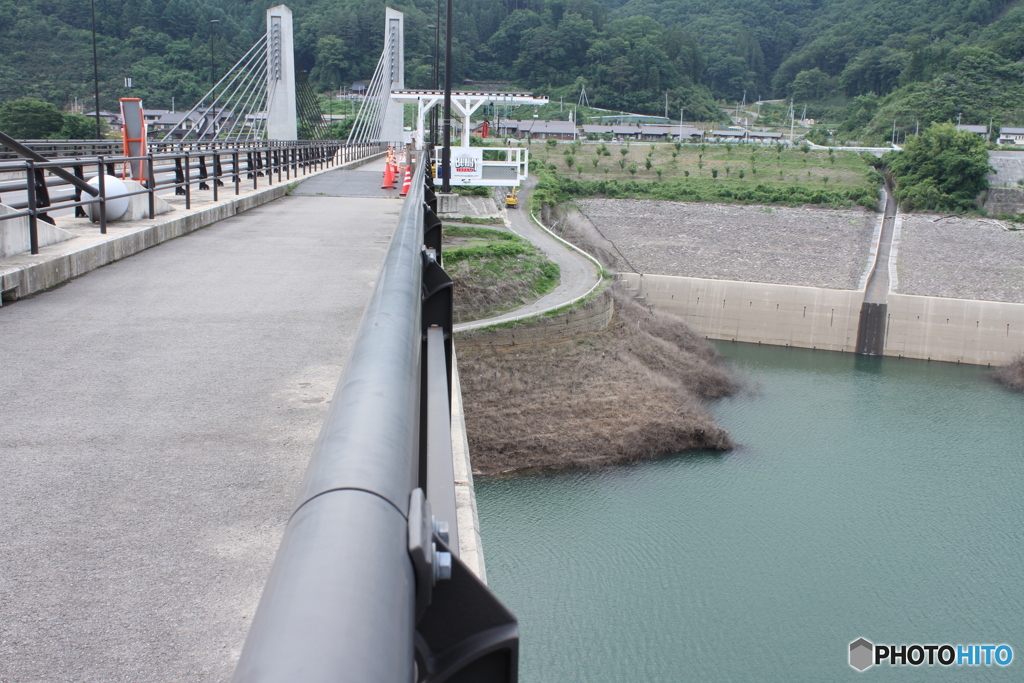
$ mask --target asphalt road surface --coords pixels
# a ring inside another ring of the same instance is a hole
[[[287,197],[93,272],[62,287],[0,308],[0,621],[0,681],[219,681],[230,678],[306,463],[375,280],[401,205],[397,199],[333,198],[328,177],[320,177],[321,195]]]
[[[549,293],[528,305],[495,317],[455,325],[455,331],[481,327],[530,316],[568,302],[587,293],[598,282],[599,276],[596,265],[584,256],[560,242],[536,225],[530,216],[528,205],[529,193],[536,181],[532,176],[519,193],[519,209],[506,211],[510,229],[542,250],[548,259],[558,264],[560,268],[560,284]]]

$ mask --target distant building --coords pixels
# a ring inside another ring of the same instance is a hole
[[[612,130],[613,136],[617,139],[631,139],[635,140],[640,138],[641,130],[639,126],[631,125],[613,125]]]
[[[207,137],[211,132],[211,124],[214,117],[214,112],[207,108],[188,112],[175,112],[165,111],[154,121],[148,124],[148,134],[152,137],[163,137],[169,132],[173,131],[172,139],[180,139],[189,134],[200,137]],[[233,110],[216,108],[216,129],[219,133],[232,126],[235,118]]]
[[[354,81],[349,91],[353,94],[361,96],[365,96],[368,87],[369,81],[365,80]]]
[[[1006,144],[1020,144],[1024,143],[1024,128],[1014,127],[1001,127],[998,138],[997,143],[1001,145]]]
[[[718,140],[739,141],[746,139],[747,131],[730,129],[731,130],[718,130],[710,132],[710,136]]]
[[[672,126],[670,130],[670,135],[675,139],[682,141],[687,141],[698,140],[704,137],[704,133],[702,130],[688,126]]]
[[[147,124],[151,125],[159,120],[163,116],[172,113],[171,110],[163,109],[143,109],[143,117]]]
[[[989,129],[987,125],[958,124],[956,129],[963,131],[974,133],[982,137],[987,138],[989,133]]]
[[[532,121],[519,121],[516,136],[522,138],[528,138],[532,140],[550,139],[567,140],[573,140],[579,135],[575,123],[568,121],[550,121],[534,120]]]
[[[775,143],[781,141],[783,137],[783,133],[761,132],[755,132],[751,131],[747,133],[747,139],[753,142],[757,142],[765,144]]]
[[[120,126],[122,122],[119,113],[113,113],[102,109],[99,113],[99,117],[109,126]],[[87,117],[92,118],[96,118],[96,110],[83,114]]]
[[[662,141],[666,139],[670,133],[670,126],[662,125],[657,125],[645,124],[640,126],[640,139],[647,141]]]

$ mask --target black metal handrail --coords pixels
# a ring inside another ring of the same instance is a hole
[[[451,357],[451,280],[441,271],[440,226],[421,157],[346,367],[326,417],[234,675],[235,682],[302,682],[516,681],[518,634],[515,618],[463,564],[443,522],[453,530],[456,523],[451,457],[449,396]],[[448,460],[447,481],[431,472],[430,459]],[[443,520],[435,520],[430,502],[447,511]]]
[[[118,153],[110,155],[63,157],[48,159],[30,145],[0,135],[0,145],[29,158],[25,159],[0,161],[0,174],[14,174],[22,177],[14,180],[0,181],[0,193],[16,193],[22,197],[4,203],[15,211],[0,215],[0,222],[28,216],[31,254],[38,254],[38,220],[55,223],[49,213],[60,210],[74,209],[76,216],[85,217],[88,205],[97,205],[96,216],[101,234],[107,232],[105,177],[133,162],[139,162],[146,178],[142,189],[118,195],[126,197],[145,194],[149,195],[148,218],[154,218],[156,193],[173,188],[176,194],[185,196],[186,209],[191,209],[193,187],[203,190],[211,189],[214,201],[219,200],[219,189],[227,182],[233,184],[235,196],[241,194],[242,177],[258,190],[260,177],[268,184],[290,180],[302,174],[361,159],[386,151],[386,143],[368,143],[352,144],[320,141],[276,142],[236,147],[211,142],[163,144],[164,152],[154,152],[142,157],[126,157]],[[85,183],[86,173],[100,177],[98,190]]]
[[[150,140],[147,144],[148,150],[156,154],[190,151],[231,150],[312,146],[327,144],[348,144],[342,141],[299,140],[295,141],[260,140],[193,140],[162,141]],[[40,155],[49,158],[92,156],[117,156],[123,152],[123,143],[121,139],[88,140],[70,140],[43,139],[39,140],[20,140],[19,142]],[[0,160],[18,159],[19,155],[0,147]]]

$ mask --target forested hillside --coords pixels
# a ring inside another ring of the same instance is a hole
[[[849,134],[881,139],[894,127],[912,132],[917,125],[962,116],[965,123],[1024,123],[1024,7],[1004,0],[627,0],[455,0],[454,80],[505,81],[575,103],[583,83],[594,106],[661,114],[667,93],[671,114],[693,119],[720,119],[719,104],[787,97],[809,106],[808,115],[840,123]],[[231,0],[96,0],[103,107],[112,107],[124,93],[123,77],[134,78],[134,94],[153,107],[170,107],[172,95],[179,105],[196,101],[209,85],[211,30],[221,72],[263,33],[266,9],[274,3]],[[83,0],[0,0],[0,101],[33,95],[65,108],[92,95],[92,65],[89,5]],[[298,63],[319,91],[369,77],[382,47],[384,5],[380,0],[296,0],[288,4],[295,11]],[[433,30],[425,27],[436,22],[436,0],[390,3],[406,13],[407,84],[414,88],[430,85]]]

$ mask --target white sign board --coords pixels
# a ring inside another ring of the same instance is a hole
[[[475,147],[452,147],[451,152],[451,182],[455,184],[476,185],[482,179],[483,157],[483,148]]]
[[[520,148],[510,148],[452,147],[451,152],[451,186],[463,186],[518,187],[528,174],[528,150]],[[441,184],[441,148],[434,149],[435,184]],[[485,161],[485,150],[488,157]]]

